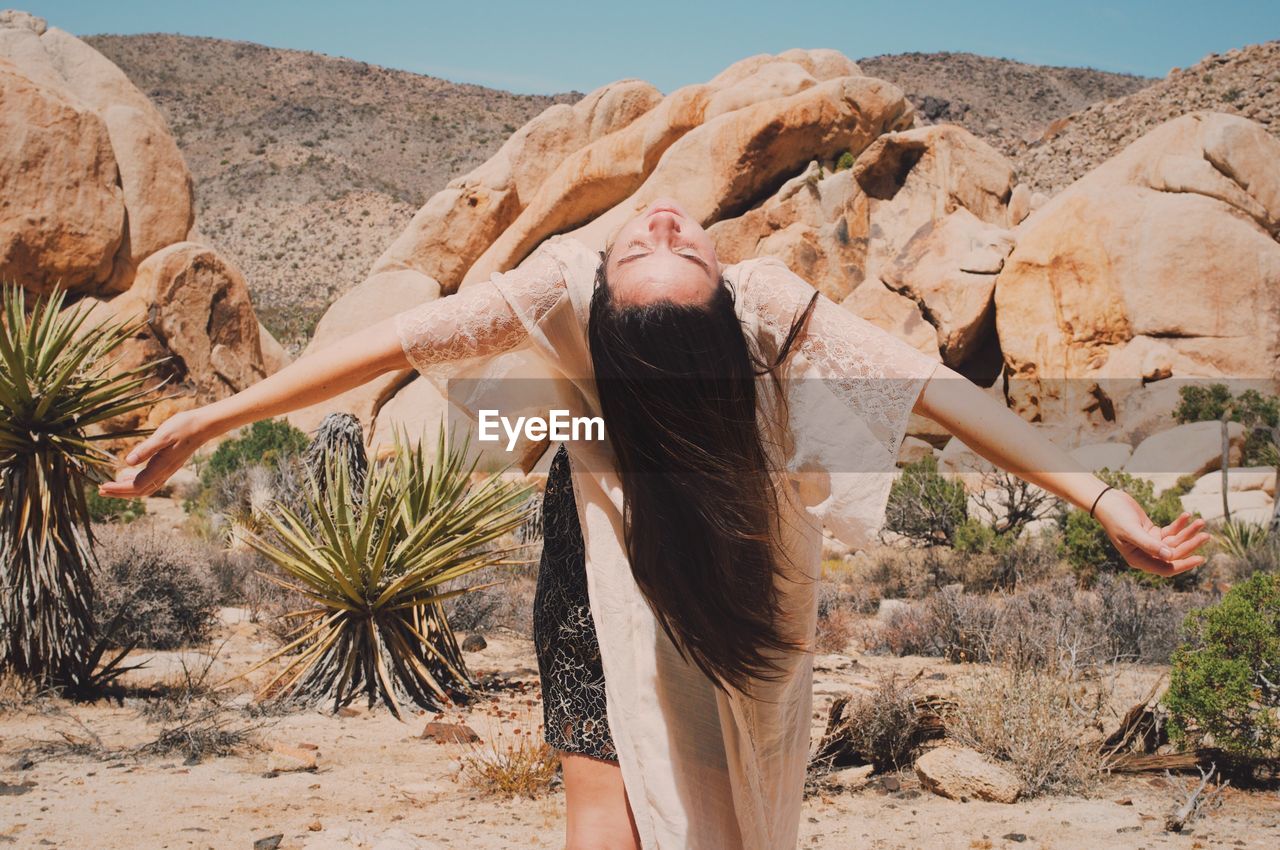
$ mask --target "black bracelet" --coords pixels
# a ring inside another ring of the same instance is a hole
[[[1102,495],[1109,490],[1114,489],[1110,484],[1105,489],[1099,493],[1094,502],[1089,512],[1091,517],[1094,517],[1094,512],[1099,501]]]

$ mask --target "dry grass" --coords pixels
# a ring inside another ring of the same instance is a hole
[[[879,676],[874,690],[857,696],[849,702],[845,715],[847,728],[853,748],[873,763],[877,772],[909,766],[918,742],[918,724],[920,713],[915,701],[916,695],[910,682],[895,674]]]
[[[521,713],[513,711],[505,714],[507,719],[517,721],[510,733],[500,726],[486,734],[478,731],[482,740],[467,745],[469,750],[459,757],[458,780],[483,793],[511,798],[518,796],[534,799],[550,790],[558,777],[559,761],[554,749],[543,740],[541,723],[534,720],[533,709],[527,708]]]
[[[1102,772],[1097,743],[1105,705],[1100,691],[1081,682],[1043,673],[997,669],[980,672],[956,698],[956,707],[946,717],[948,737],[999,762],[1020,778],[1027,797],[1050,793],[1087,793],[1094,788]]]

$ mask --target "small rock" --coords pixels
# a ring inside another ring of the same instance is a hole
[[[1020,843],[1027,841],[1027,835],[1022,833],[1015,832],[1011,832],[1001,836],[1003,839]]]
[[[355,706],[343,706],[338,711],[338,716],[345,718],[352,718],[361,716],[366,712],[362,708]]]
[[[474,633],[467,636],[462,643],[462,650],[470,652],[484,650],[487,646],[487,642],[482,634]]]
[[[832,785],[848,791],[857,790],[867,784],[875,767],[871,765],[865,765],[833,771],[829,776],[829,780]]]
[[[324,828],[319,820],[314,821],[307,826],[308,830],[312,832],[319,832]]]
[[[887,775],[881,778],[882,787],[889,792],[895,792],[901,789],[901,780],[895,775]]]
[[[273,743],[271,749],[268,760],[268,773],[276,773],[312,771],[317,770],[317,751],[282,744]]]
[[[429,740],[433,740],[439,743],[470,743],[479,741],[480,737],[475,731],[465,724],[454,724],[432,721],[427,723],[420,737]]]
[[[916,761],[915,770],[925,788],[939,795],[953,799],[977,799],[1008,803],[1016,801],[1021,792],[1021,783],[1012,773],[988,760],[978,752],[967,748],[951,746],[941,746],[926,753]]]
[[[253,850],[277,850],[283,839],[283,834],[277,834],[259,839],[254,842]]]

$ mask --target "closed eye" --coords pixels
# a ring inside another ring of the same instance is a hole
[[[679,249],[686,249],[688,253],[678,253],[677,255],[692,261],[708,272],[710,271],[710,266],[703,258],[696,253],[696,249],[691,244],[682,244],[675,247]],[[650,251],[643,251],[630,254],[621,258],[617,262],[618,266],[647,255]],[[647,247],[644,243],[637,241],[630,242],[627,248],[638,247],[643,248]]]

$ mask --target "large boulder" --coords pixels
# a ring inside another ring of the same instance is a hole
[[[866,234],[851,233],[845,213],[858,190],[848,169],[825,175],[820,164],[814,160],[806,171],[788,181],[763,204],[738,217],[721,221],[709,228],[720,262],[727,265],[762,255],[775,256],[834,301],[840,301],[862,282],[867,241]]]
[[[800,170],[813,158],[827,159],[848,148],[859,152],[883,133],[901,125],[912,109],[899,88],[869,77],[839,77],[808,88],[787,97],[769,100],[721,115],[684,135],[668,149],[646,180],[632,195],[584,226],[571,231],[571,235],[595,249],[603,249],[615,230],[659,196],[677,196],[691,216],[707,225],[745,210],[771,188]]]
[[[886,287],[879,281],[871,280],[863,283],[840,302],[841,306],[929,355],[940,359],[937,329],[926,320],[916,302]]]
[[[299,360],[332,345],[349,335],[390,317],[401,310],[440,297],[441,287],[437,281],[419,272],[406,269],[375,274],[346,293],[333,304],[318,323],[312,338]],[[358,417],[367,434],[372,434],[373,420],[380,407],[413,378],[413,370],[406,369],[383,374],[345,393],[316,405],[291,412],[287,417],[292,424],[304,431],[313,431],[330,412],[346,412]]]
[[[677,90],[632,123],[568,155],[540,187],[514,222],[501,234],[468,271],[465,282],[487,279],[491,273],[515,267],[546,237],[579,226],[624,200],[644,182],[668,148],[688,131],[720,115],[772,99],[788,96],[834,77],[858,75],[857,66],[834,51],[793,50],[776,57],[764,54],[741,60],[706,83],[693,84]]]
[[[547,178],[569,154],[633,122],[661,101],[661,94],[650,84],[637,80],[622,80],[599,88],[574,105],[555,104],[516,131],[490,159],[466,175],[453,180],[429,199],[391,246],[375,261],[370,274],[411,269],[438,281],[446,293],[456,291],[467,270],[524,209]]]
[[[203,403],[234,394],[268,375],[262,356],[258,322],[253,310],[246,282],[237,268],[210,248],[196,243],[178,242],[150,255],[139,267],[133,287],[117,299],[124,303],[140,305],[156,338],[174,358],[185,380],[194,386],[196,397]]]
[[[994,293],[996,278],[1013,246],[1013,235],[1007,230],[984,222],[966,208],[960,207],[947,215],[921,226],[889,265],[882,270],[881,279],[891,288],[915,301],[928,321],[937,328],[943,362],[956,369],[969,360],[994,331]]]
[[[94,289],[109,278],[122,239],[125,211],[118,170],[107,130],[100,116],[82,107],[60,89],[37,84],[9,62],[0,60],[0,278],[43,292],[58,284],[67,289]]]
[[[1124,466],[1124,471],[1151,482],[1157,494],[1174,485],[1180,477],[1191,475],[1198,478],[1215,469],[1220,470],[1223,462],[1223,442],[1222,425],[1218,420],[1182,424],[1154,434],[1140,443]],[[1237,465],[1241,460],[1246,436],[1244,426],[1237,422],[1229,422],[1227,430],[1227,466]]]
[[[1217,113],[1193,113],[1160,125],[1031,214],[1017,229],[1017,244],[998,277],[995,296],[997,332],[1007,368],[1011,403],[1031,419],[1064,421],[1131,440],[1151,431],[1155,415],[1167,416],[1177,400],[1171,379],[1229,378],[1239,390],[1250,386],[1273,392],[1280,373],[1280,246],[1276,240],[1280,211],[1280,142],[1248,119]]]
[[[57,27],[47,27],[39,19],[12,15],[0,20],[0,58],[12,62],[19,72],[46,91],[66,100],[78,110],[96,115],[105,127],[126,215],[105,216],[97,229],[115,229],[115,251],[111,268],[105,276],[98,267],[82,267],[80,274],[68,276],[77,286],[95,291],[118,292],[129,288],[140,261],[161,248],[186,239],[195,218],[192,177],[162,115],[113,63],[85,43]],[[28,180],[55,181],[68,172],[57,170],[33,170]],[[21,100],[4,97],[4,111],[20,108]],[[28,127],[41,126],[34,114],[28,117]],[[32,288],[43,286],[45,281],[30,280]]]
[[[860,213],[868,218],[865,226],[851,226],[852,232],[870,232],[865,272],[867,278],[877,278],[921,228],[963,207],[982,221],[1001,227],[1009,227],[1008,205],[1014,185],[1014,170],[1009,161],[991,146],[957,125],[932,125],[883,135],[858,156],[853,167],[854,177],[867,199]]]

